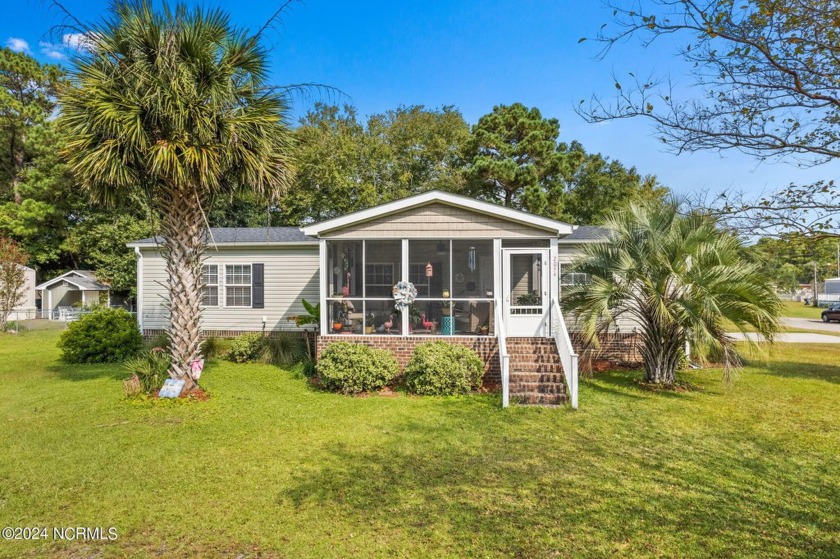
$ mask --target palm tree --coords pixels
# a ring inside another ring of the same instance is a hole
[[[252,35],[234,27],[222,11],[164,5],[156,11],[149,0],[123,1],[112,4],[110,17],[88,31],[66,85],[58,92],[61,110],[60,124],[69,139],[65,153],[74,174],[96,203],[117,204],[140,192],[160,218],[161,250],[167,262],[172,366],[170,375],[193,385],[188,372],[192,361],[199,358],[201,261],[209,235],[204,211],[216,196],[230,196],[239,189],[248,189],[267,197],[283,192],[289,184],[291,133],[287,123],[286,97],[266,85],[268,70],[266,51],[261,45],[261,33]]]
[[[562,301],[588,340],[596,344],[598,335],[612,328],[619,319],[628,319],[637,325],[641,339],[641,353],[647,382],[672,385],[677,367],[686,359],[685,342],[690,342],[701,358],[711,353],[723,357],[727,372],[738,360],[729,331],[755,330],[770,340],[779,327],[779,317],[782,305],[772,286],[758,271],[758,266],[743,259],[743,243],[736,237],[721,230],[711,217],[695,213],[681,215],[675,202],[664,203],[631,203],[626,209],[609,213],[604,224],[610,233],[610,241],[602,244],[586,245],[575,270],[589,275],[590,282],[566,290]]]

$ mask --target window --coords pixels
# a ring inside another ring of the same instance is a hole
[[[366,285],[376,287],[386,287],[390,289],[395,283],[393,274],[394,266],[392,263],[380,263],[372,262],[366,264]]]
[[[563,273],[560,277],[560,286],[570,286],[584,284],[589,283],[588,274],[584,273]]]
[[[201,269],[201,305],[205,307],[219,307],[218,269],[218,265],[203,265]]]
[[[226,307],[251,307],[251,265],[227,265],[225,278],[226,296]]]

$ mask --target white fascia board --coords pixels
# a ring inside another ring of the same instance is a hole
[[[249,248],[272,247],[306,247],[318,249],[318,241],[314,239],[312,241],[298,242],[252,242],[240,243],[236,242],[216,243],[210,243],[205,247],[210,250],[214,247]],[[157,248],[161,248],[163,244],[147,243],[141,243],[133,242],[126,245],[129,248],[142,249]]]
[[[303,227],[304,234],[311,236],[317,236],[322,233],[385,216],[432,203],[437,202],[499,217],[511,221],[547,230],[559,235],[567,235],[572,233],[575,227],[570,224],[542,217],[490,203],[450,193],[435,190],[394,201],[315,224]]]

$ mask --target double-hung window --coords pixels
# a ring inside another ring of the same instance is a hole
[[[251,307],[252,301],[252,270],[251,265],[226,265],[225,286],[225,303],[227,307]]]
[[[219,306],[219,288],[218,265],[203,265],[201,269],[201,305],[204,307],[215,307]]]

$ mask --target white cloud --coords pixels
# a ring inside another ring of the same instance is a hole
[[[51,43],[47,43],[46,41],[42,41],[37,45],[41,47],[41,53],[50,58],[54,60],[63,60],[68,57],[61,51],[61,45],[55,45]]]
[[[13,51],[18,52],[29,52],[30,48],[28,42],[20,38],[10,37],[7,41],[6,45]]]
[[[89,35],[85,33],[68,33],[63,35],[62,42],[65,47],[75,50],[82,50],[90,47],[91,43]]]

